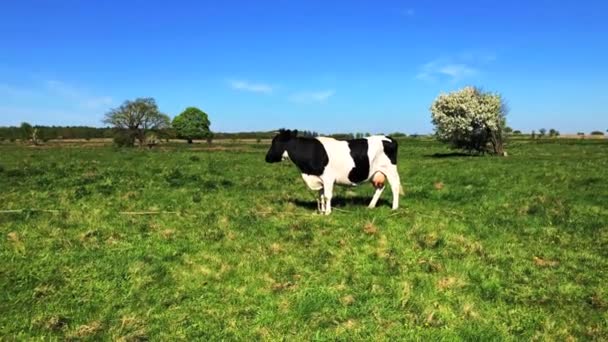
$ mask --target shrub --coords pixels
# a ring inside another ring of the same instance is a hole
[[[519,130],[514,130],[513,133],[515,135],[520,135],[523,133]]]
[[[448,143],[454,148],[463,149],[470,152],[474,151],[482,153],[489,152],[500,155],[504,154],[504,127],[506,127],[506,107],[500,95],[494,93],[484,92],[474,87],[466,87],[458,91],[447,94],[442,94],[436,98],[431,107],[432,121],[436,129],[436,137],[441,141]]]
[[[113,140],[114,144],[118,147],[133,147],[135,143],[135,135],[130,132],[125,130],[122,130],[115,133]]]
[[[149,147],[147,148],[151,148],[159,144],[160,142],[160,141],[157,134],[153,132],[148,132],[146,135],[145,140],[145,144]]]
[[[403,137],[407,137],[407,134],[400,132],[395,132],[388,135],[394,138]],[[362,136],[363,138],[363,135]]]
[[[591,135],[596,136],[603,136],[604,134],[603,132],[599,131],[593,131],[592,130]]]

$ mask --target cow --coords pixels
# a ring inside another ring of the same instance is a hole
[[[291,160],[300,170],[303,180],[310,189],[318,192],[318,208],[321,213],[328,215],[332,212],[331,202],[333,193],[334,184],[349,186],[355,186],[370,180],[376,189],[368,208],[375,207],[384,189],[384,180],[387,179],[392,191],[392,210],[398,209],[399,203],[399,195],[403,193],[397,168],[397,157],[398,145],[396,141],[388,136],[376,135],[360,139],[340,140],[328,137],[299,137],[297,130],[286,130],[282,129],[273,139],[265,158],[267,163],[275,163],[287,159]]]

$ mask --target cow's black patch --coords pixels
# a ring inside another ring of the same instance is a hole
[[[392,138],[388,137],[391,141],[383,141],[383,148],[384,152],[388,157],[393,165],[397,165],[397,157],[398,145],[396,140]]]
[[[350,148],[350,154],[354,161],[355,166],[349,173],[348,178],[351,182],[355,183],[359,183],[366,180],[369,176],[370,164],[368,154],[368,139],[354,139],[352,140],[348,140],[349,150]]]
[[[319,140],[311,138],[305,138],[297,137],[289,141],[287,145],[287,150],[289,157],[300,170],[303,173],[311,175],[319,176],[323,174],[325,169],[329,162],[329,157],[323,145]]]

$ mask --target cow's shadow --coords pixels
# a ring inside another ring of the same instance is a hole
[[[449,152],[447,153],[440,153],[428,154],[424,155],[425,157],[430,158],[440,158],[438,159],[445,158],[457,158],[462,157],[466,158],[473,157],[478,157],[482,155],[476,154],[467,153],[459,152]]]
[[[345,197],[340,196],[336,197],[333,197],[331,203],[333,207],[358,206],[367,207],[372,199],[372,196],[367,197],[365,196],[361,196]],[[314,200],[304,200],[297,198],[291,198],[287,201],[299,207],[313,210],[317,210],[317,202]],[[386,205],[391,206],[390,202],[386,200],[381,198],[377,203],[377,207]]]

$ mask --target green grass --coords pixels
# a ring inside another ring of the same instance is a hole
[[[0,210],[26,209],[22,212],[0,213],[0,338],[21,340],[35,338],[56,339],[249,340],[253,339],[376,340],[416,339],[521,340],[608,339],[608,144],[603,141],[513,141],[507,158],[479,157],[432,157],[449,151],[432,141],[405,140],[400,145],[399,168],[406,193],[398,211],[390,211],[390,191],[386,191],[377,209],[365,208],[374,190],[368,185],[350,189],[337,188],[334,213],[328,217],[314,214],[315,195],[306,189],[293,164],[264,164],[265,144],[231,145],[224,150],[194,150],[178,146],[151,151],[90,147],[39,148],[0,145]],[[162,211],[151,215],[129,215],[137,211]]]

